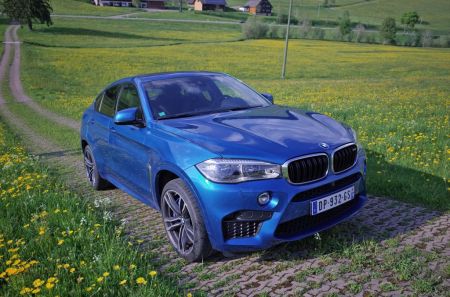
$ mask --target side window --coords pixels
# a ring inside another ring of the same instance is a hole
[[[130,84],[125,84],[127,85],[124,85],[120,94],[117,109],[117,111],[120,111],[124,109],[136,107],[140,107],[140,102],[138,93],[134,85]]]
[[[104,114],[108,116],[113,117],[115,113],[116,104],[118,92],[120,90],[120,86],[115,86],[105,91],[104,94],[102,102],[99,109],[100,113]]]
[[[103,98],[104,93],[102,93],[95,99],[95,103],[94,105],[95,111],[97,111],[98,112],[100,108],[101,102]]]

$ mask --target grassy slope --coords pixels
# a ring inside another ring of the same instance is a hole
[[[81,0],[51,0],[50,2],[53,8],[53,14],[67,14],[82,15],[105,16],[109,16],[123,14],[131,13],[139,11],[139,9],[133,8],[106,7],[98,7],[91,4],[87,1]]]
[[[431,0],[427,1],[417,0],[371,0],[367,1],[355,0],[336,0],[336,7],[328,8],[321,7],[318,15],[318,4],[322,4],[323,0],[305,0],[301,1],[294,1],[293,8],[293,14],[300,18],[307,17],[313,20],[317,19],[324,20],[332,20],[336,21],[347,9],[350,13],[352,21],[368,24],[379,25],[385,17],[392,17],[396,18],[399,26],[401,16],[404,12],[417,11],[424,21],[430,24],[418,26],[423,29],[432,29],[449,33],[450,15],[450,1],[444,0]],[[286,13],[288,9],[288,5],[289,1],[283,0],[271,0],[275,13],[281,12]],[[237,6],[245,4],[246,0],[228,0],[229,5],[233,6]]]
[[[24,46],[24,61],[28,68],[23,73],[27,91],[47,107],[74,118],[79,118],[82,111],[92,100],[93,96],[106,84],[121,77],[141,73],[178,70],[207,70],[227,72],[247,81],[262,91],[273,92],[278,103],[324,112],[355,127],[369,153],[369,188],[372,193],[393,196],[408,201],[414,201],[439,209],[450,209],[446,183],[448,176],[446,166],[446,130],[448,126],[448,116],[444,107],[449,93],[450,50],[440,49],[422,49],[311,41],[291,41],[287,81],[278,80],[283,45],[281,41],[260,40],[226,43],[196,44],[188,43],[175,46],[113,49],[105,48],[88,49],[50,48],[28,45]],[[69,40],[56,32],[53,36],[49,31],[34,33],[20,32],[29,43],[36,39],[51,41],[48,36],[68,46],[72,43],[92,45],[91,40],[81,33]],[[190,42],[199,38],[196,31],[190,33],[186,30],[183,37]],[[138,41],[131,38],[122,40],[121,47]],[[82,26],[100,26],[94,21],[84,21]],[[219,29],[209,26],[220,39]],[[69,21],[55,26],[71,26]],[[212,33],[205,29],[205,35]]]
[[[154,264],[156,254],[150,252],[143,254],[138,249],[138,245],[131,246],[123,236],[123,228],[116,222],[104,218],[104,205],[97,209],[91,203],[68,191],[55,176],[55,174],[26,153],[24,149],[10,131],[0,122],[0,221],[0,281],[0,296],[13,296],[39,294],[46,296],[86,296],[90,294],[124,296],[178,296],[183,294],[176,289],[175,282],[159,275],[150,277],[149,273],[157,268]],[[140,277],[144,278],[140,285],[136,280]]]

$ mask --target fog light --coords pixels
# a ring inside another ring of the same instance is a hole
[[[259,195],[257,200],[260,205],[264,205],[268,204],[271,198],[271,196],[269,192],[264,192]]]

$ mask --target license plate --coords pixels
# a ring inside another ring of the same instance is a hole
[[[316,215],[336,207],[345,203],[353,199],[355,195],[355,187],[353,186],[346,189],[340,191],[331,195],[315,200],[311,202],[311,215]]]

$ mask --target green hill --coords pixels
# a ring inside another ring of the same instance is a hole
[[[361,22],[365,24],[376,25],[380,25],[382,21],[385,17],[394,17],[400,26],[400,18],[403,13],[411,11],[417,11],[422,18],[423,24],[417,27],[421,29],[430,29],[442,32],[450,32],[450,1],[446,0],[342,0],[336,0],[332,7],[324,7],[324,0],[293,0],[293,12],[296,17],[300,19],[306,17],[311,20],[332,21],[336,21],[345,11],[349,11],[351,18],[353,22]],[[287,13],[289,2],[288,0],[271,0],[275,13]],[[240,6],[245,4],[247,0],[227,0],[229,6]]]

